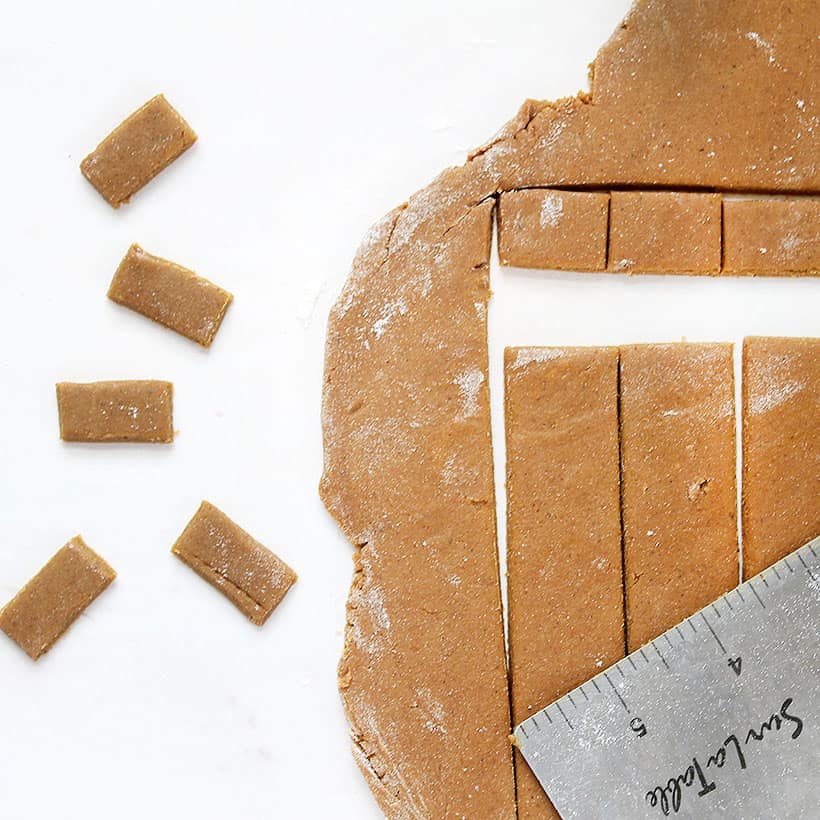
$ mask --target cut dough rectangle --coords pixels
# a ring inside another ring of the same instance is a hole
[[[57,552],[48,562],[0,612],[0,628],[35,661],[48,651],[79,617],[83,612],[114,580],[116,573],[104,560],[85,544],[81,536],[76,536]]]
[[[738,569],[735,418],[732,346],[728,344],[659,344],[621,347],[621,424],[622,502],[628,649],[635,650],[738,584]]]
[[[293,570],[272,552],[257,541],[212,504],[205,500],[171,549],[173,553],[205,580],[219,590],[244,614],[256,625],[263,625],[297,579]]]
[[[820,269],[820,200],[813,198],[769,198],[763,199],[726,199],[723,204],[723,247],[725,272],[735,274],[770,275],[816,275]]]
[[[112,301],[129,308],[181,334],[207,348],[211,343],[233,298],[231,294],[191,271],[173,262],[147,253],[139,245],[133,244],[118,267],[107,295]]]
[[[721,265],[721,198],[720,194],[655,191],[613,191],[611,195],[608,266],[610,271],[636,273],[719,273]]]
[[[151,99],[114,129],[81,164],[81,172],[113,208],[117,208],[187,150],[196,141],[197,136],[187,123],[161,94]]]
[[[754,337],[745,339],[743,349],[743,468],[742,495],[744,578],[753,577],[820,533],[820,343],[820,339]]]
[[[505,352],[505,399],[507,462],[507,544],[510,670],[513,719],[515,725],[625,656],[620,510],[618,400],[618,348],[508,348]],[[558,817],[536,779],[517,755],[517,793],[520,818]]]
[[[609,194],[547,189],[529,189],[501,194],[499,203],[498,244],[501,264],[526,268],[586,271],[603,271],[606,267]]]
[[[136,380],[132,381],[107,381],[91,383],[59,383],[56,387],[61,439],[72,442],[130,442],[171,443],[174,437],[173,422],[173,384],[162,381]]]

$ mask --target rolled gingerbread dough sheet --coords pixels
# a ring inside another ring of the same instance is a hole
[[[695,4],[669,0],[640,0],[596,57],[590,93],[554,103],[527,101],[515,117],[461,167],[449,169],[372,227],[362,243],[346,285],[329,317],[323,404],[325,466],[321,486],[322,499],[354,547],[356,560],[340,680],[358,762],[379,804],[389,817],[515,816],[511,757],[501,741],[510,728],[491,497],[493,476],[489,415],[486,411],[486,269],[492,198],[524,188],[652,188],[804,194],[818,191],[818,128],[807,138],[806,118],[817,106],[820,19],[814,2],[794,5],[786,16],[779,0],[706,0]],[[460,493],[442,485],[444,474],[453,476]],[[723,586],[725,567],[719,562],[716,587]]]

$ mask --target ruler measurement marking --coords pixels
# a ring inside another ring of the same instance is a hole
[[[731,611],[733,612],[734,610],[728,597],[728,593],[723,596],[723,599]]]
[[[817,583],[817,578],[812,571],[812,570],[806,563],[801,555],[797,553],[798,558],[806,570],[810,578],[813,582]]]
[[[766,580],[765,575],[761,574],[760,577],[765,586],[768,588],[769,586],[768,582]]]
[[[811,552],[814,557],[817,558],[817,554],[815,551],[812,543],[807,544],[808,548]]]
[[[616,662],[615,667],[619,673],[620,673],[623,678],[626,678],[626,676],[618,664]]]
[[[609,678],[607,673],[604,673],[604,676],[607,681],[618,698],[618,699],[625,710],[626,710],[629,714],[630,710],[620,693]]]
[[[540,727],[534,715],[531,718],[531,720],[537,730],[540,731]]]
[[[567,697],[572,705],[577,711],[577,706],[574,701],[571,693],[567,693]]]
[[[793,567],[789,564],[787,556],[786,558],[782,559],[792,574],[794,571]]]
[[[797,557],[798,559],[806,570],[810,572],[810,569],[804,560],[802,556],[798,553],[797,552]]]
[[[676,625],[676,630],[681,638],[681,639],[684,643],[686,640],[684,635],[679,625],[677,627]]]
[[[564,719],[571,730],[574,728],[561,707],[560,702],[557,702],[556,705],[560,713]]]
[[[649,665],[649,661],[644,651],[643,647],[641,647],[639,651],[641,655],[646,662]]]
[[[665,658],[660,652],[657,647],[654,641],[652,641],[651,644],[660,658],[667,670],[669,670],[669,666]]]
[[[687,622],[692,629],[694,633],[697,633],[697,630],[691,618],[687,618]]]
[[[702,617],[708,628],[715,640],[718,644],[723,654],[726,654],[726,650],[723,644],[710,624],[707,619],[704,612],[701,612]]]
[[[597,682],[594,677],[591,682],[592,682],[596,690],[600,695],[601,692],[600,687],[598,686]]]
[[[630,663],[636,672],[638,668],[631,656],[630,654],[628,657],[627,655],[627,659]]]
[[[521,731],[525,738],[526,739],[530,738],[526,730],[524,723],[523,722],[520,726]]]
[[[742,594],[740,587],[736,587],[735,591],[738,595],[743,603],[745,603],[745,599]]]
[[[750,589],[753,593],[763,609],[766,609],[765,605],[750,580],[748,583]]]
[[[587,701],[589,701],[589,698],[585,691],[583,687],[583,685],[579,686],[579,690],[586,700]]]
[[[711,603],[713,604],[711,606],[718,618],[722,618],[722,616],[717,607],[715,603]]]
[[[778,580],[782,580],[782,577],[777,570],[776,565],[773,565],[771,569],[772,569],[778,579]]]

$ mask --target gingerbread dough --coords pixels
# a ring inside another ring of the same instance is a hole
[[[121,442],[172,443],[174,438],[173,417],[173,385],[169,382],[149,380],[130,380],[87,383],[62,382],[56,385],[60,434],[62,440],[70,442]]]
[[[35,661],[45,654],[82,614],[87,607],[108,587],[116,577],[115,571],[80,538],[76,536],[57,552],[46,564],[0,612],[0,628]]]
[[[726,199],[723,206],[724,268],[729,273],[759,275],[816,275],[820,268],[820,199],[790,197],[773,199]]]
[[[132,196],[194,144],[197,136],[187,123],[161,94],[151,99],[118,126],[81,163],[81,172],[112,207],[116,208],[129,201]]]
[[[752,337],[745,340],[743,348],[743,482],[742,526],[743,538],[743,573],[745,578],[752,577],[820,534],[820,372],[820,339]]]
[[[147,253],[138,244],[133,244],[119,265],[108,291],[109,299],[133,310],[185,336],[206,348],[210,346],[233,299],[232,295],[218,286],[176,263]]]
[[[276,555],[240,527],[221,511],[207,501],[203,501],[195,514],[173,546],[172,553],[223,594],[254,624],[262,626],[283,599],[297,578],[292,569]]]
[[[553,103],[527,101],[515,118],[461,167],[449,169],[374,226],[360,248],[347,283],[329,318],[323,404],[325,466],[320,491],[327,507],[357,550],[339,682],[360,767],[388,817],[514,817],[512,759],[505,747],[509,724],[493,505],[493,471],[487,398],[486,277],[492,198],[508,190],[535,187],[669,187],[762,192],[818,192],[817,98],[820,19],[817,0],[785,6],[778,0],[640,0],[596,58],[590,93]]]
[[[618,348],[508,348],[505,352],[505,417],[507,453],[507,554],[510,669],[513,721],[515,725],[624,657],[625,646],[621,544],[618,406]],[[516,752],[516,786],[519,819],[559,817],[524,760]]]
[[[611,193],[609,246],[608,257],[610,270],[631,273],[719,273],[721,266],[721,197],[715,194],[677,193],[662,191],[616,191]]]
[[[621,482],[628,650],[634,651],[738,584],[738,558],[735,419],[732,346],[727,344],[664,344],[621,347]]]
[[[580,271],[603,271],[606,267],[608,234],[609,194],[548,189],[530,189],[502,194],[499,198],[498,229],[498,243],[500,264],[520,267]]]

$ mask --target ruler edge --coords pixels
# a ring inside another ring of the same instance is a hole
[[[548,711],[555,706],[563,716],[560,704],[566,700],[572,701],[572,696],[578,693],[579,699],[583,695],[585,699],[590,700],[582,691],[583,687],[596,682],[595,687],[599,693],[603,690],[597,686],[597,681],[607,682],[609,671],[618,670],[619,664],[641,653],[644,648],[663,638],[699,616],[711,607],[737,590],[751,589],[757,597],[753,585],[755,581],[762,580],[764,575],[782,567],[791,573],[795,570],[788,564],[790,558],[801,559],[804,552],[810,554],[816,567],[820,565],[820,534],[751,578],[736,586],[662,633],[581,684],[550,703],[516,725],[512,734],[513,744],[520,752],[543,789],[543,785],[531,765],[524,748],[531,736],[525,727],[531,727],[534,734],[541,733],[542,728],[537,719],[542,718],[551,725],[553,721]],[[812,566],[806,569],[809,579],[817,581],[811,573]],[[606,685],[612,686],[617,695],[617,689],[611,682]],[[564,720],[573,729],[568,719],[564,716]]]

